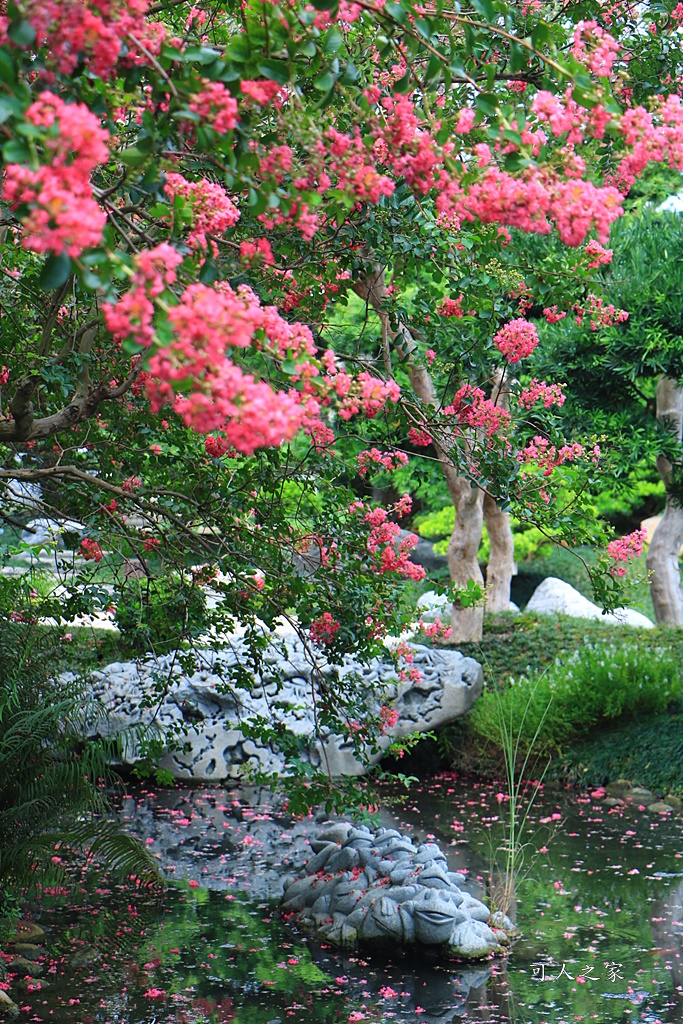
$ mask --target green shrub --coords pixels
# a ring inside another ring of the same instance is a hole
[[[60,631],[13,619],[0,609],[0,662],[4,667],[0,677],[0,919],[11,914],[26,884],[44,882],[61,869],[53,864],[56,844],[60,844],[60,856],[70,857],[72,851],[88,852],[127,874],[134,872],[148,880],[158,878],[158,869],[141,843],[122,833],[115,822],[105,820],[111,809],[101,782],[113,783],[114,779],[108,765],[112,751],[105,741],[83,741],[83,737],[102,711],[87,695],[77,679],[69,683],[56,679],[56,667],[63,657]],[[15,601],[14,616],[22,608]]]
[[[437,555],[446,555],[450,536],[453,530],[455,518],[455,511],[452,504],[432,513],[416,517],[413,522],[414,529],[423,537],[435,541],[434,550]],[[511,520],[514,540],[514,554],[516,562],[522,562],[542,551],[550,550],[548,539],[538,528],[522,523],[514,519]],[[487,531],[484,524],[478,556],[480,562],[487,562],[490,555],[490,543]]]
[[[197,635],[206,629],[208,622],[206,600],[203,588],[182,577],[168,576],[155,579],[130,580],[121,589],[115,616],[116,623],[120,631],[120,644],[123,650],[138,653],[154,652],[163,653],[178,647],[185,641]]]
[[[471,712],[470,725],[477,737],[501,749],[504,742],[501,713],[510,732],[520,737],[520,752],[529,751],[535,734],[539,733],[538,746],[548,752],[557,752],[571,739],[585,735],[598,723],[608,720],[663,712],[681,694],[681,678],[677,663],[669,652],[661,648],[642,649],[638,647],[605,643],[585,646],[562,661],[558,660],[543,674],[534,680],[528,678],[508,679],[502,687],[487,690]]]
[[[554,777],[586,788],[605,784],[620,778],[627,778],[644,786],[657,793],[683,792],[683,702],[679,701],[667,710],[667,714],[622,721],[608,728],[593,731],[588,737],[571,745],[551,766],[550,774]]]

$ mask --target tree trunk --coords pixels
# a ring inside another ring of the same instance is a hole
[[[490,543],[490,553],[486,577],[486,609],[493,613],[507,611],[510,605],[510,592],[512,576],[516,574],[516,566],[514,560],[514,541],[511,526],[510,515],[499,508],[491,495],[486,493],[483,504],[483,512]],[[497,370],[494,379],[491,397],[501,408],[507,409],[509,404],[509,391],[503,371]]]
[[[499,508],[490,494],[486,493],[483,503],[483,513],[491,546],[486,576],[486,607],[489,612],[501,612],[509,610],[511,581],[516,572],[516,566],[514,560],[514,541],[510,523],[510,515]]]
[[[455,521],[447,552],[449,570],[452,582],[459,588],[465,588],[470,578],[482,586],[484,581],[477,557],[482,535],[484,494],[480,489],[472,486],[469,480],[458,475],[452,466],[443,465],[451,499],[455,509]],[[483,605],[465,608],[455,601],[452,608],[451,623],[453,639],[459,642],[480,641],[483,634]]]
[[[683,543],[683,510],[675,504],[667,493],[665,510],[662,519],[656,528],[649,546],[646,562],[648,571],[652,574],[650,588],[657,624],[683,626],[683,596],[679,566],[679,556]],[[661,376],[657,386],[657,417],[681,442],[683,435],[683,389],[672,379]],[[657,467],[665,486],[669,485],[674,467],[665,457],[657,459]]]

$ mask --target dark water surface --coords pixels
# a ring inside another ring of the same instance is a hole
[[[197,1024],[234,1021],[238,1024],[286,1024],[290,1021],[449,1024],[510,1021],[547,1024],[683,1021],[683,819],[634,809],[608,811],[597,796],[540,791],[528,819],[526,859],[510,910],[523,934],[506,959],[467,966],[405,954],[390,959],[369,953],[342,956],[289,931],[276,912],[281,875],[305,850],[305,833],[315,829],[315,820],[297,821],[273,807],[266,792],[202,788],[138,794],[124,801],[122,814],[130,829],[147,842],[176,884],[155,900],[130,886],[83,884],[74,899],[46,889],[34,915],[46,932],[39,988],[11,992],[23,1005],[22,1019],[60,1024]],[[509,803],[494,785],[444,775],[420,782],[407,795],[387,790],[381,824],[407,827],[415,839],[433,835],[448,855],[451,869],[467,872],[472,892],[487,899],[492,853],[501,842]]]

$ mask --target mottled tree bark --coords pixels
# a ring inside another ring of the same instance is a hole
[[[484,497],[483,512],[490,543],[490,553],[486,576],[486,607],[489,612],[502,612],[509,610],[511,581],[517,570],[514,559],[514,542],[509,513],[502,511],[490,494],[486,493]],[[507,409],[509,402],[509,393],[502,371],[497,371],[491,397],[503,408]]]
[[[510,515],[499,508],[489,493],[484,496],[483,513],[491,546],[486,575],[486,606],[488,611],[493,613],[507,611],[510,605],[511,577],[517,572],[514,557],[514,541],[510,521]]]
[[[683,626],[683,596],[679,566],[679,554],[683,545],[683,509],[667,494],[665,510],[650,543],[646,561],[647,568],[651,575],[651,593],[657,624]],[[683,438],[683,389],[672,379],[661,376],[657,386],[657,418],[674,433],[679,443]],[[660,457],[657,462],[658,471],[666,487],[670,484],[674,466],[667,458]]]

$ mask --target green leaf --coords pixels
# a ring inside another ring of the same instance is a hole
[[[336,26],[332,26],[325,35],[323,41],[323,51],[327,56],[335,53],[340,49],[344,42],[342,34]]]
[[[217,280],[219,275],[217,267],[214,260],[210,259],[207,259],[200,270],[199,277],[200,282],[205,285],[211,285]]]
[[[543,22],[539,22],[534,28],[531,35],[531,43],[535,49],[539,49],[551,40],[551,31],[549,26]]]
[[[4,49],[0,49],[0,81],[10,84],[15,83],[16,75],[14,63],[8,51]]]
[[[281,85],[286,84],[290,79],[290,72],[289,65],[284,61],[263,58],[258,65],[258,71],[265,77],[271,79]]]
[[[72,264],[70,257],[63,253],[57,256],[50,256],[46,261],[41,271],[38,284],[42,290],[47,291],[55,290],[65,283],[69,277],[71,272]]]
[[[266,194],[250,187],[248,195],[248,204],[251,212],[256,216],[264,212],[267,208],[268,203]]]
[[[117,158],[126,165],[134,167],[143,164],[147,158],[147,154],[141,151],[141,149],[137,146],[133,146],[117,153]]]
[[[7,33],[10,39],[17,45],[23,47],[29,46],[36,40],[36,33],[30,22],[26,19],[16,19],[10,26]]]
[[[390,15],[394,20],[400,24],[402,24],[406,21],[407,11],[398,3],[390,2],[385,4],[384,11]]]
[[[477,12],[483,16],[488,23],[493,23],[498,18],[498,13],[491,0],[471,0],[472,5]]]
[[[12,140],[4,144],[2,148],[3,159],[5,163],[22,163],[27,162],[30,158],[30,151],[24,143],[18,140]]]
[[[408,73],[394,84],[393,91],[399,94],[405,94],[411,91],[414,87],[414,82],[412,78]]]
[[[494,94],[481,93],[475,100],[475,107],[485,115],[493,117],[497,115],[498,99]]]
[[[349,61],[343,74],[340,80],[345,85],[350,85],[355,84],[358,80],[358,71],[353,61]]]
[[[23,111],[23,107],[19,100],[14,96],[4,95],[0,97],[0,123],[4,123],[10,117],[16,115],[20,117]]]
[[[527,66],[529,55],[528,51],[523,48],[519,43],[512,41],[510,44],[510,67],[512,72],[516,73],[523,70]]]
[[[323,11],[330,11],[334,9],[338,6],[338,0],[310,0],[311,4],[316,10]]]
[[[225,55],[228,59],[238,63],[244,63],[249,60],[250,52],[250,46],[248,37],[243,34],[237,34],[230,42],[226,48]]]
[[[316,89],[322,92],[328,92],[333,89],[335,80],[332,74],[328,71],[322,73],[315,78],[313,84]]]

